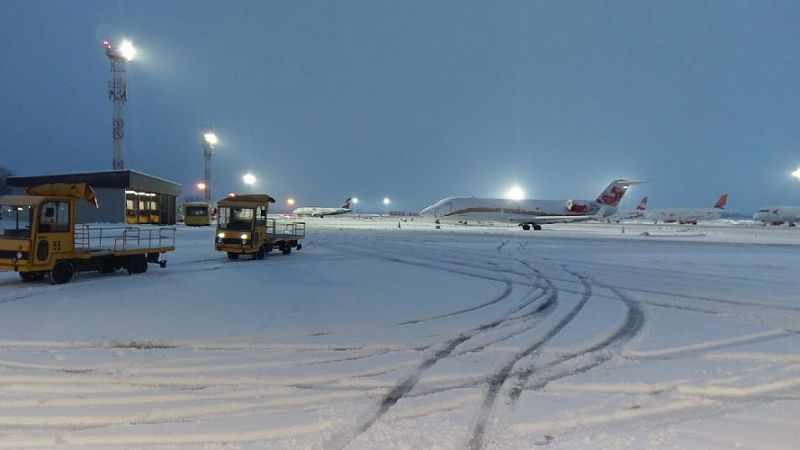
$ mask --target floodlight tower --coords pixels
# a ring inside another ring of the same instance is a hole
[[[211,202],[211,183],[210,179],[211,175],[211,169],[210,165],[212,153],[218,141],[216,134],[212,130],[211,125],[205,125],[203,132],[203,142],[204,165],[204,184],[205,202]]]
[[[113,104],[112,126],[113,148],[113,157],[112,170],[124,170],[124,164],[123,153],[124,147],[124,130],[123,107],[127,99],[127,93],[125,77],[126,63],[132,60],[135,55],[136,51],[131,42],[126,40],[122,41],[120,45],[114,46],[110,40],[106,39],[103,42],[105,53],[110,62],[110,67],[112,78],[108,85],[108,95]]]

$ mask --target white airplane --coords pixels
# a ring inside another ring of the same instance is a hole
[[[800,222],[800,207],[792,206],[769,206],[758,210],[753,216],[753,219],[761,222],[766,225],[780,225],[787,222],[790,226],[795,226],[796,223]]]
[[[298,207],[291,213],[297,216],[303,216],[320,217],[345,214],[351,212],[351,206],[352,198],[348,197],[344,203],[339,208],[327,207]]]
[[[645,217],[655,222],[689,224],[696,225],[698,221],[715,219],[720,217],[721,210],[725,209],[727,202],[728,194],[724,193],[719,198],[712,209],[706,208],[664,208],[652,210],[647,212]]]
[[[496,198],[475,198],[453,197],[445,198],[419,212],[421,216],[435,219],[437,224],[441,221],[455,221],[465,223],[469,221],[488,222],[486,221],[515,223],[520,225],[524,230],[540,230],[542,224],[563,223],[605,218],[614,214],[625,193],[631,185],[642,182],[619,179],[614,181],[594,200],[519,200]]]
[[[644,196],[640,201],[636,208],[632,211],[626,211],[618,212],[611,216],[606,217],[605,221],[609,223],[614,222],[618,223],[622,220],[639,219],[643,218],[646,214],[646,206],[648,201],[648,197]]]

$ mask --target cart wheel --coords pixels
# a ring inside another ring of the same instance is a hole
[[[28,282],[41,281],[45,277],[46,273],[44,272],[20,272],[19,275],[23,282]]]
[[[237,253],[228,252],[227,255],[229,260],[235,260],[239,259],[239,254]]]
[[[129,274],[134,274],[143,273],[147,271],[147,266],[148,264],[145,255],[133,255],[129,257],[127,264],[127,270]]]
[[[50,272],[50,276],[51,284],[61,284],[69,282],[72,278],[74,273],[74,268],[70,262],[61,260],[55,263],[53,268]]]
[[[286,245],[284,248],[283,253],[285,255],[287,255],[291,254],[292,249],[290,245]]]
[[[263,246],[259,248],[255,255],[257,260],[263,260],[265,256],[265,251]]]
[[[296,248],[296,250],[300,250],[302,249],[302,245],[301,243],[297,243]]]

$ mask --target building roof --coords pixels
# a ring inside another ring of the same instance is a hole
[[[15,176],[7,178],[7,185],[13,187],[27,187],[51,183],[75,183],[86,182],[94,188],[114,188],[127,189],[179,196],[181,187],[178,183],[133,170],[122,170],[118,171],[106,171],[27,176]]]

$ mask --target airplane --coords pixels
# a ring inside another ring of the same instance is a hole
[[[761,222],[765,225],[780,225],[787,222],[790,226],[795,226],[796,222],[800,222],[800,207],[792,206],[769,206],[758,210],[753,216],[753,219]]]
[[[339,208],[327,207],[300,207],[291,212],[297,216],[303,216],[320,217],[350,213],[352,210],[351,208],[352,198],[348,197],[344,203]]]
[[[487,221],[516,223],[524,230],[541,230],[541,225],[582,221],[605,218],[614,214],[625,193],[631,185],[642,182],[619,179],[611,182],[605,190],[594,200],[534,200],[518,200],[498,198],[481,198],[447,197],[422,210],[420,216],[434,219],[437,224],[444,220],[465,223],[469,221]]]
[[[618,212],[613,215],[606,217],[605,220],[608,223],[614,222],[618,223],[622,220],[639,219],[643,218],[646,214],[646,206],[648,201],[648,197],[644,196],[640,201],[636,208],[632,211],[626,211]]]
[[[728,193],[724,193],[719,198],[712,209],[704,208],[664,208],[648,211],[645,217],[652,220],[656,223],[660,221],[664,223],[675,223],[696,225],[698,221],[715,219],[720,217],[720,211],[726,208]]]

